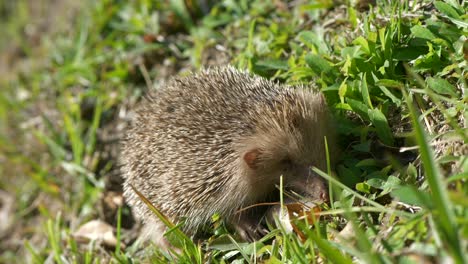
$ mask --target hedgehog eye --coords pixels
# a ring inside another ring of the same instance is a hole
[[[294,129],[298,129],[300,124],[300,120],[299,117],[294,117],[291,119],[291,123]]]

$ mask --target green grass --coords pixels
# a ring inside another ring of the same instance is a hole
[[[11,4],[0,4],[2,35],[0,69],[7,68],[0,76],[0,188],[13,198],[13,209],[9,212],[0,246],[0,263],[25,262],[42,263],[48,259],[60,263],[137,263],[141,262],[220,263],[315,263],[321,260],[333,263],[367,262],[372,263],[468,262],[468,149],[467,71],[468,45],[468,6],[457,1],[379,1],[371,8],[361,9],[347,1],[314,1],[287,6],[278,1],[212,1],[210,12],[202,1],[84,1],[71,16],[66,6],[55,12],[64,26],[52,31],[46,26],[37,39],[23,32],[45,15],[31,7],[32,1],[21,0]],[[126,113],[135,106],[149,87],[169,77],[222,61],[223,56],[229,58],[231,64],[277,81],[290,84],[304,83],[323,92],[334,116],[340,154],[336,167],[325,172],[315,171],[329,181],[333,199],[329,209],[323,210],[321,220],[312,225],[300,221],[295,224],[307,237],[303,240],[281,228],[273,229],[265,238],[252,244],[237,242],[222,225],[216,224],[211,239],[197,245],[175,229],[170,234],[180,252],[169,253],[133,242],[128,208],[119,206],[109,217],[102,213],[104,197],[118,186],[111,182],[117,171],[118,140],[128,123]],[[78,227],[93,219],[101,219],[116,227],[117,248],[106,248],[94,242],[82,245],[72,236]]]

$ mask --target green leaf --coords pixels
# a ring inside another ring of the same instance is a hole
[[[255,65],[258,66],[265,67],[266,69],[283,70],[289,70],[287,61],[279,59],[267,59],[265,60],[261,60],[256,62]]]
[[[353,187],[354,186],[360,181],[360,179],[352,170],[347,167],[343,165],[339,165],[337,169],[338,174],[341,181],[341,182],[347,186]]]
[[[308,46],[312,46],[315,45],[316,41],[316,36],[313,32],[309,31],[302,31],[298,36],[299,40],[303,43]]]
[[[389,98],[399,107],[401,104],[401,100],[394,95],[387,87],[396,88],[400,90],[405,86],[401,83],[397,81],[391,80],[386,79],[378,80],[374,73],[372,73],[373,78],[376,82],[377,87]]]
[[[328,48],[322,38],[321,38],[311,31],[303,31],[299,33],[298,38],[299,40],[311,49],[316,50],[320,53],[324,53],[322,54],[328,53]]]
[[[340,85],[338,91],[338,93],[340,97],[340,99],[344,98],[346,95],[347,89],[348,91],[347,78],[345,78],[345,79]]]
[[[425,39],[429,40],[432,40],[437,38],[430,30],[425,27],[418,25],[411,27],[411,31],[414,37]]]
[[[352,111],[353,111],[353,109],[349,104],[343,103],[339,103],[335,105],[335,109],[343,110]]]
[[[367,180],[366,183],[367,184],[372,187],[378,189],[383,189],[383,187],[385,183],[386,182],[382,179],[378,178],[374,178]]]
[[[357,151],[365,153],[369,153],[370,151],[370,149],[371,141],[369,140],[362,143],[357,144],[352,146],[352,149]]]
[[[400,61],[410,61],[415,59],[422,55],[426,54],[428,51],[427,47],[415,46],[409,46],[407,47],[399,48],[394,50],[394,54],[393,58]]]
[[[431,201],[431,198],[427,192],[423,192],[417,189],[413,186],[404,186],[400,188],[392,191],[391,194],[392,197],[396,198],[401,202],[426,208],[432,208],[433,204]]]
[[[356,164],[356,167],[376,167],[380,164],[379,163],[377,160],[373,159],[364,159],[362,160]]]
[[[316,74],[320,76],[321,73],[328,73],[332,68],[329,62],[321,57],[320,55],[313,54],[309,54],[305,56],[305,60],[308,65]]]
[[[370,50],[369,45],[367,40],[361,36],[357,37],[352,43],[356,45],[359,45],[363,51],[367,54],[370,54]]]
[[[352,26],[353,29],[357,27],[358,25],[358,18],[356,9],[354,9],[352,5],[349,5],[348,7],[349,21]]]
[[[371,192],[371,186],[366,183],[360,183],[356,184],[356,190],[364,193],[370,194]]]
[[[355,112],[361,116],[361,118],[366,119],[364,120],[370,121],[368,113],[370,109],[363,103],[359,101],[349,98],[346,99],[346,100],[348,104],[353,110]]]
[[[394,176],[389,176],[382,187],[383,190],[381,194],[379,195],[384,195],[388,193],[389,193],[395,189],[399,188],[401,185],[401,180],[398,178]]]
[[[341,55],[343,58],[347,58],[348,56],[353,59],[359,58],[363,58],[363,56],[361,56],[365,53],[361,50],[360,46],[349,46],[351,47],[346,47],[341,50]]]
[[[442,13],[448,16],[449,17],[457,19],[460,19],[460,17],[458,13],[453,7],[446,3],[440,1],[436,1],[434,4],[437,9]]]
[[[393,136],[387,120],[385,116],[379,109],[375,108],[376,109],[369,109],[368,111],[368,115],[372,123],[376,129],[377,136],[382,140],[382,142],[388,145],[392,146],[394,142]]]
[[[468,171],[466,171],[462,172],[462,173],[450,176],[447,180],[449,182],[455,181],[462,180],[468,181]]]
[[[440,78],[436,78],[430,77],[426,81],[429,88],[436,92],[440,94],[450,95],[454,97],[458,97],[455,87],[451,84],[445,79]]]
[[[364,101],[367,105],[369,108],[373,108],[369,93],[366,76],[366,73],[364,73],[363,75],[362,73],[360,87],[362,96]]]
[[[395,80],[385,79],[381,79],[377,81],[376,84],[380,86],[386,86],[384,87],[394,88],[403,89],[404,87],[403,83],[400,82]]]

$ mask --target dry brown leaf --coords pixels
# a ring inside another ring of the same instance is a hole
[[[281,205],[273,206],[269,213],[269,219],[276,217],[279,221],[281,225],[285,230],[287,232],[293,232],[297,234],[302,240],[305,240],[305,235],[295,223],[296,220],[307,220],[308,225],[312,225],[319,219],[320,207],[316,206],[311,207],[307,206],[302,203],[289,203],[284,205],[287,210],[281,210]]]

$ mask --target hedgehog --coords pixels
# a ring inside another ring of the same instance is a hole
[[[250,241],[259,238],[259,213],[239,212],[242,208],[261,203],[278,201],[278,186],[282,177],[284,188],[318,201],[325,201],[328,195],[325,181],[311,171],[312,165],[324,171],[326,166],[325,136],[332,134],[329,124],[329,112],[323,95],[303,85],[291,86],[277,83],[228,66],[201,70],[198,74],[174,78],[161,87],[149,92],[144,100],[135,111],[135,117],[122,143],[121,159],[124,182],[124,197],[144,226],[147,238],[160,245],[168,244],[163,235],[166,227],[139,197],[134,190],[138,191],[169,219],[176,223],[184,219],[182,230],[193,237],[210,223],[213,215],[218,214],[246,240]]]

